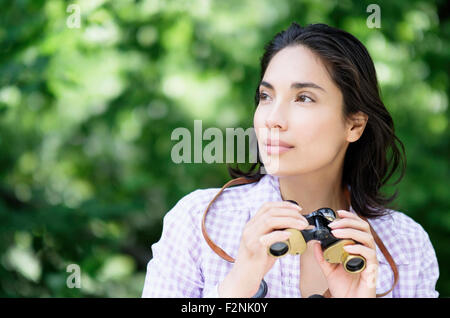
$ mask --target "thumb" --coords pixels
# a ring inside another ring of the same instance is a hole
[[[326,261],[323,256],[323,253],[320,242],[316,242],[314,245],[314,254],[317,262],[318,262],[321,269],[326,278],[327,277],[328,277],[330,273],[334,270],[336,264],[332,264]]]

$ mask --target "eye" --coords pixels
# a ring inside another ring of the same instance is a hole
[[[309,102],[314,102],[314,100],[306,95],[302,94],[298,96],[298,100],[301,102],[306,102],[311,103]]]
[[[260,92],[259,95],[259,100],[263,100],[264,101],[268,99],[266,98],[270,97],[266,94],[262,92]]]

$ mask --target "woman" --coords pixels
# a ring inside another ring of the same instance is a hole
[[[399,167],[403,178],[405,163],[403,144],[395,137],[393,121],[381,100],[374,65],[364,45],[349,33],[323,24],[313,24],[303,28],[294,22],[288,29],[278,34],[266,47],[261,62],[261,80],[257,88],[255,102],[254,125],[261,157],[248,173],[229,167],[231,177],[245,177],[256,182],[225,189],[210,208],[204,225],[213,241],[234,258],[235,262],[229,262],[218,256],[205,241],[202,235],[202,216],[205,209],[218,192],[217,188],[199,189],[183,197],[165,216],[161,240],[152,246],[153,256],[148,265],[143,297],[253,297],[259,289],[263,280],[267,285],[267,297],[306,297],[327,292],[329,297],[373,297],[387,290],[398,280],[393,289],[384,297],[438,297],[435,286],[439,273],[435,252],[427,234],[421,225],[402,213],[386,207],[397,195],[387,198],[378,191]],[[367,267],[358,274],[346,272],[341,264],[331,264],[325,261],[318,241],[310,241],[304,254],[275,258],[266,252],[273,243],[288,239],[287,228],[305,229],[309,226],[304,215],[323,207],[328,207],[337,212],[339,219],[331,223],[334,237],[351,239],[359,243],[344,247],[348,253],[364,256]],[[395,262],[395,272],[377,244],[370,227],[377,233]],[[267,174],[254,170],[258,163]],[[395,140],[402,146],[403,154],[398,150]],[[298,206],[285,200],[299,202]],[[386,157],[390,149],[391,161]]]

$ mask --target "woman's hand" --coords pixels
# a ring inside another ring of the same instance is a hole
[[[291,234],[283,229],[293,228],[301,230],[305,229],[309,225],[306,219],[301,213],[301,207],[289,202],[283,201],[279,202],[266,202],[261,207],[245,226],[243,232],[237,256],[233,267],[219,286],[219,297],[251,297],[256,293],[265,274],[271,269],[275,262],[276,258],[268,254],[267,249],[274,243],[287,240]]]
[[[342,264],[331,264],[324,259],[322,250],[319,241],[314,246],[314,253],[317,260],[328,283],[329,290],[332,297],[339,298],[360,298],[372,298],[376,297],[376,285],[378,270],[378,262],[376,254],[376,244],[370,230],[369,224],[355,214],[342,210],[337,211],[340,218],[329,224],[329,227],[333,229],[332,233],[335,237],[343,239],[352,239],[362,244],[347,245],[343,248],[350,254],[362,255],[366,260],[366,267],[361,273],[348,273]]]

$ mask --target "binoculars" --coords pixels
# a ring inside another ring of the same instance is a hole
[[[350,273],[358,273],[364,270],[366,263],[365,258],[359,255],[350,254],[343,249],[343,246],[358,243],[350,239],[340,239],[333,236],[331,230],[327,225],[336,219],[336,214],[331,208],[321,208],[305,216],[309,224],[315,226],[313,229],[297,230],[299,229],[285,229],[293,234],[285,241],[273,243],[268,249],[269,256],[280,257],[290,254],[294,255],[303,253],[307,247],[306,243],[311,240],[316,240],[320,241],[325,260],[331,263],[342,263],[346,271]],[[288,201],[298,205],[294,200],[286,200]]]

